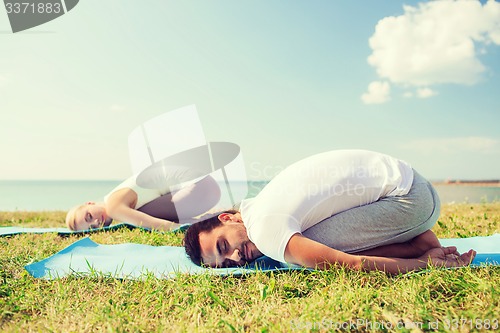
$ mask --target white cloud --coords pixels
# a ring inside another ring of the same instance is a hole
[[[415,140],[403,145],[404,148],[423,152],[438,151],[444,153],[464,152],[487,153],[500,153],[500,141],[498,140],[486,137],[478,137],[472,136],[470,137],[437,138],[432,138]]]
[[[437,92],[436,92],[429,88],[425,87],[426,88],[421,88],[417,89],[417,96],[420,98],[428,98],[437,95]]]
[[[379,81],[375,81],[369,84],[367,93],[363,94],[361,97],[362,101],[366,104],[378,104],[386,102],[390,99],[390,86],[388,82]]]
[[[428,87],[435,84],[449,83],[471,85],[479,81],[486,68],[476,56],[487,51],[485,46],[493,44],[500,45],[500,2],[490,1],[483,5],[479,1],[457,0],[442,0],[422,3],[417,7],[404,6],[404,15],[387,17],[379,21],[375,28],[375,32],[369,40],[372,53],[368,58],[368,63],[374,67],[379,77],[403,86]]]

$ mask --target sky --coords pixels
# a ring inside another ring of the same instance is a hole
[[[173,1],[81,0],[75,8],[55,20],[22,32],[12,33],[6,10],[0,10],[0,179],[122,180],[132,174],[128,153],[128,135],[139,125],[161,114],[189,105],[196,105],[206,140],[233,142],[241,147],[248,179],[269,179],[288,165],[312,154],[337,149],[369,149],[404,159],[428,179],[500,179],[500,3],[496,1],[318,1],[251,0]]]

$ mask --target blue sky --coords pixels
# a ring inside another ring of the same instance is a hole
[[[333,149],[359,148],[379,151],[404,159],[430,179],[500,179],[500,2],[452,1],[425,2],[413,1],[219,1],[113,1],[83,0],[71,11],[57,19],[24,32],[12,34],[5,9],[0,8],[0,179],[123,179],[131,174],[126,137],[136,126],[162,113],[195,103],[208,141],[231,141],[241,145],[249,179],[269,178],[292,162],[312,154]]]

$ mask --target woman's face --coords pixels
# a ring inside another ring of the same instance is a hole
[[[77,211],[75,215],[75,224],[76,230],[81,230],[96,229],[102,227],[109,226],[113,220],[107,216],[105,208],[103,205],[94,203],[92,202],[88,202]]]

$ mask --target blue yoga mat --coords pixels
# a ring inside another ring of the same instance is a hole
[[[95,272],[111,277],[136,279],[146,275],[151,274],[159,278],[171,278],[180,273],[199,274],[208,270],[213,273],[225,275],[230,274],[240,275],[249,272],[253,272],[258,269],[269,270],[289,269],[289,267],[282,267],[281,263],[266,257],[257,260],[247,268],[236,267],[232,268],[208,269],[200,267],[192,263],[187,257],[183,247],[173,246],[154,246],[131,243],[111,245],[103,245],[95,243],[89,238],[83,238],[45,260],[25,266],[26,270],[33,276],[37,278],[54,279],[63,277],[76,273],[85,275]]]
[[[0,227],[0,236],[10,236],[18,234],[29,233],[56,233],[61,236],[78,235],[90,234],[91,233],[107,231],[111,231],[123,228],[132,229],[139,229],[147,231],[152,231],[148,228],[139,227],[131,224],[125,223],[120,223],[105,227],[88,230],[74,231],[67,228],[40,228],[32,227],[34,228],[26,227]],[[182,225],[171,231],[178,231],[186,229],[189,225],[186,224]]]
[[[207,272],[218,275],[239,275],[259,271],[270,271],[281,270],[304,269],[298,266],[280,263],[267,257],[263,257],[244,267],[212,269],[199,267],[191,262],[186,255],[183,247],[167,246],[154,246],[130,243],[113,245],[101,245],[94,242],[88,237],[77,241],[61,251],[42,261],[25,266],[26,270],[33,276],[37,278],[52,279],[61,278],[73,274],[86,276],[95,273],[115,278],[128,279],[138,279],[147,275],[153,275],[159,278],[171,278],[180,273],[197,274]],[[474,267],[487,264],[500,265],[500,233],[492,236],[454,239],[442,239],[441,242],[444,246],[455,245],[461,253],[473,248],[477,250],[478,254],[473,262]]]

